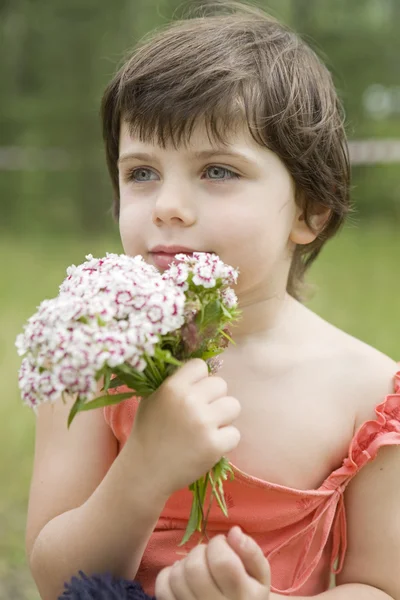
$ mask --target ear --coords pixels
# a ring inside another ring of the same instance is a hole
[[[331,209],[320,205],[313,210],[313,212],[310,217],[311,228],[307,226],[304,216],[304,211],[303,207],[297,206],[295,216],[289,238],[294,244],[304,245],[313,242],[329,220],[331,213]]]

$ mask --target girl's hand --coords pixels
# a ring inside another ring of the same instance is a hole
[[[239,416],[241,409],[239,401],[235,398],[227,395],[227,382],[219,376],[209,376],[207,363],[200,359],[192,359],[181,367],[171,376],[148,398],[140,402],[125,450],[144,466],[146,479],[152,479],[152,487],[167,498],[175,492],[189,485],[210,470],[222,457],[235,449],[240,440],[240,433],[233,423]]]
[[[239,527],[233,527],[227,536],[219,535],[212,539],[207,545],[201,544],[191,550],[187,557],[162,570],[157,577],[155,592],[157,600],[268,600],[270,596],[270,570],[268,561],[264,556],[261,549],[253,539],[243,533]]]

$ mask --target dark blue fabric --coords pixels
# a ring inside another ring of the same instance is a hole
[[[147,595],[143,590],[139,582],[114,577],[108,573],[98,575],[88,576],[79,570],[79,577],[73,577],[70,582],[64,584],[65,590],[58,600],[156,600],[155,597]]]

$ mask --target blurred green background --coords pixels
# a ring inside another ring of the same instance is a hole
[[[0,283],[0,363],[3,397],[0,407],[0,600],[38,600],[25,560],[24,533],[34,440],[34,414],[21,405],[17,387],[18,358],[14,346],[15,337],[42,299],[55,296],[68,264],[81,262],[88,251],[98,256],[108,251],[121,251],[117,228],[110,215],[111,187],[106,170],[99,122],[99,108],[102,91],[128,49],[149,30],[176,17],[194,1],[183,4],[175,0],[2,0],[0,7],[0,197],[0,251],[3,259]],[[400,41],[400,0],[266,0],[257,3],[294,27],[327,62],[345,105],[353,165],[353,198],[357,211],[341,234],[327,245],[307,279],[318,287],[309,306],[326,319],[400,361],[399,328],[400,264],[400,92],[399,69]]]

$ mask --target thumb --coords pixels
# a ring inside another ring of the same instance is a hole
[[[241,559],[244,566],[248,574],[258,581],[260,584],[270,587],[270,567],[268,561],[265,557],[259,545],[249,536],[243,533],[239,526],[235,526],[228,532],[227,540],[230,546]]]

